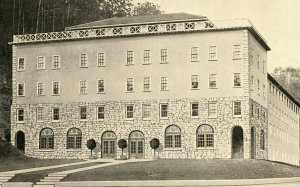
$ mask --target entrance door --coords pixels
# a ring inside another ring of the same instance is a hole
[[[130,145],[129,143],[130,149],[130,158],[144,158],[144,135],[139,131],[134,131],[130,134],[129,139]]]
[[[18,131],[16,135],[16,143],[17,149],[23,152],[24,154],[25,150],[25,136],[24,132],[20,131]]]
[[[243,141],[243,129],[239,126],[237,126],[233,128],[232,135],[232,158],[244,158]]]
[[[253,126],[251,129],[251,158],[254,159],[255,159],[256,146],[254,145],[256,145],[255,141],[256,143],[255,138],[255,129]]]
[[[104,132],[102,136],[102,158],[115,158],[116,156],[116,142],[117,138],[114,132]]]

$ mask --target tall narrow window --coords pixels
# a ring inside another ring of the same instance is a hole
[[[67,133],[67,149],[80,149],[81,147],[82,138],[82,134],[80,130],[76,128],[71,128]]]
[[[160,118],[168,118],[168,104],[160,104]]]
[[[198,89],[199,87],[199,76],[197,75],[192,75],[191,78],[191,88],[194,89]]]
[[[84,79],[83,81],[80,81],[80,94],[87,94],[87,83]]]
[[[191,50],[191,61],[194,62],[199,61],[199,48],[197,47],[192,47]]]
[[[261,130],[260,135],[260,147],[263,151],[265,148],[265,137],[264,130]]]
[[[80,106],[80,120],[86,120],[87,118],[87,107],[85,106]]]
[[[207,104],[209,105],[208,108],[208,116],[212,118],[217,117],[217,102],[213,101],[211,101]]]
[[[134,64],[134,52],[132,51],[127,51],[127,65],[130,65]]]
[[[241,85],[241,74],[239,73],[234,73],[234,87],[240,87]]]
[[[25,69],[25,58],[19,58],[18,61],[18,67],[17,65],[18,71],[24,71]]]
[[[88,58],[87,54],[81,54],[80,57],[80,67],[83,68],[88,67]]]
[[[262,63],[263,68],[263,72],[265,75],[265,66],[266,64],[264,59]]]
[[[241,114],[241,102],[240,101],[237,101],[233,102],[233,112],[234,116],[240,116]]]
[[[161,90],[164,91],[168,90],[168,81],[167,77],[161,77]]]
[[[197,147],[203,148],[208,147],[214,147],[214,133],[213,128],[209,125],[201,125],[197,130]]]
[[[257,80],[257,92],[259,96],[260,94],[260,80]]]
[[[60,56],[56,55],[54,55],[52,61],[52,68],[55,69],[60,69]]]
[[[128,78],[127,81],[127,92],[133,92],[134,90],[134,79],[132,78]]]
[[[46,128],[42,130],[41,129],[40,136],[40,140],[39,149],[53,149],[54,147],[54,134],[52,129]]]
[[[216,76],[218,75],[214,74],[210,74],[209,77],[209,88],[217,88],[217,83]]]
[[[60,82],[56,81],[55,80],[52,84],[52,95],[59,95],[60,93]]]
[[[191,117],[198,117],[199,115],[199,103],[191,103]]]
[[[17,122],[24,122],[24,109],[17,109]]]
[[[151,78],[149,77],[144,77],[143,82],[143,90],[146,91],[150,91],[151,89]]]
[[[97,89],[98,87],[98,93],[104,93],[105,91],[104,84],[104,80],[98,80],[98,84]]]
[[[233,47],[233,60],[241,59],[242,57],[241,45],[238,44],[234,44]]]
[[[43,113],[44,109],[42,107],[38,107],[36,111],[36,118],[38,122],[44,121],[43,120]]]
[[[255,105],[251,104],[251,105],[250,111],[251,117],[254,117],[254,106]]]
[[[126,105],[126,112],[125,110],[126,115],[126,119],[133,119],[133,111],[134,113],[133,109],[133,105]]]
[[[210,61],[214,61],[217,60],[217,47],[215,46],[209,46],[209,59]]]
[[[168,61],[168,50],[166,49],[161,49],[161,63],[167,63]]]
[[[143,107],[143,119],[150,119],[150,117],[151,105],[147,104],[144,104]]]
[[[149,50],[144,50],[144,64],[150,64],[151,62],[151,51]]]
[[[44,87],[44,83],[38,82],[37,85],[37,94],[38,96],[42,96],[45,95]]]
[[[97,63],[98,67],[102,67],[105,66],[105,53],[98,53],[97,59],[98,63],[98,65]]]
[[[45,57],[44,56],[40,56],[38,57],[37,58],[37,70],[41,70],[45,69]]]
[[[175,125],[170,125],[172,126],[167,127],[165,133],[165,148],[180,148],[181,146],[181,131],[179,127]]]
[[[265,98],[265,87],[266,87],[263,83],[263,91],[262,89],[263,95],[264,100]]]
[[[17,86],[18,87],[17,90],[17,95],[20,96],[25,96],[25,83],[18,83]]]
[[[59,121],[60,119],[60,113],[59,108],[52,108],[52,121]]]
[[[104,120],[105,114],[104,106],[98,106],[97,109],[97,119],[100,120]]]
[[[257,68],[260,69],[260,55],[258,53],[257,62]]]

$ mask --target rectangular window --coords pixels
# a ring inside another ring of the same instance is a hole
[[[265,61],[263,59],[263,64],[262,62],[263,68],[263,72],[265,75]]]
[[[163,118],[167,118],[168,116],[168,104],[160,104],[160,117]]]
[[[98,106],[97,109],[97,119],[100,120],[104,120],[105,114],[105,109],[104,111],[105,107],[103,106]]]
[[[191,61],[194,62],[199,61],[199,48],[197,47],[192,47],[191,50]]]
[[[254,117],[254,106],[255,105],[251,104],[251,110],[250,108],[251,112],[250,110],[251,117]]]
[[[44,88],[44,83],[42,83],[38,82],[37,85],[37,94],[38,96],[42,96],[45,95]]]
[[[127,105],[126,108],[126,119],[133,119],[133,105]]]
[[[151,51],[149,50],[144,50],[144,64],[150,64],[151,62]]]
[[[168,90],[168,81],[167,77],[161,77],[161,90],[164,91]]]
[[[45,57],[44,56],[40,56],[38,57],[37,58],[37,70],[41,70],[45,69]]]
[[[24,71],[25,69],[25,58],[19,58],[18,61],[18,71]]]
[[[80,57],[80,67],[83,68],[88,67],[88,55],[86,54],[81,54]]]
[[[60,95],[60,82],[56,81],[52,82],[52,95]]]
[[[59,108],[52,108],[52,121],[59,121],[60,119],[60,115]]]
[[[209,46],[209,59],[210,61],[214,61],[217,60],[217,47],[215,46]]]
[[[134,52],[132,51],[127,51],[127,65],[130,65],[134,64]]]
[[[191,103],[191,117],[198,117],[199,115],[199,103]]]
[[[55,69],[60,69],[60,56],[56,55],[54,55],[52,61],[53,59],[52,64],[52,68]]]
[[[168,50],[166,49],[161,49],[161,63],[167,63],[168,59]]]
[[[233,102],[233,112],[234,116],[240,116],[241,114],[241,102],[240,101],[237,101]]]
[[[24,109],[17,109],[17,122],[24,122]]]
[[[259,96],[260,94],[260,80],[257,80],[257,90]]]
[[[149,77],[144,77],[143,82],[143,90],[146,91],[150,91],[151,89],[151,78]]]
[[[84,79],[83,81],[80,81],[80,94],[87,94],[87,83]]]
[[[217,117],[217,102],[213,101],[211,101],[207,104],[209,104],[208,109],[208,117],[213,117],[211,118]]]
[[[105,91],[104,84],[104,80],[98,80],[98,84],[97,89],[98,87],[98,93],[104,93]]]
[[[262,89],[263,93],[263,97],[265,100],[265,87],[266,87],[263,83],[263,91]]]
[[[216,80],[216,76],[218,75],[214,74],[210,74],[209,77],[209,88],[217,88],[217,85],[216,82],[217,84]]]
[[[17,95],[20,96],[25,96],[25,83],[18,83],[17,86],[18,87],[17,90]]]
[[[82,120],[86,120],[87,118],[87,107],[85,106],[80,106],[80,119]]]
[[[192,75],[191,78],[191,88],[194,89],[198,89],[199,87],[199,76],[197,75]]]
[[[264,130],[261,130],[260,135],[260,147],[263,151],[265,148],[265,141]]]
[[[150,117],[151,105],[145,104],[143,106],[143,119],[150,119]]]
[[[127,92],[133,92],[134,90],[134,79],[132,78],[127,78]]]
[[[37,110],[36,117],[37,121],[43,121],[43,110],[45,110],[41,107],[38,107]]]
[[[103,53],[98,53],[97,59],[98,63],[98,67],[102,67],[105,66],[105,54]]]
[[[238,44],[234,44],[233,47],[233,60],[241,59],[242,57],[241,45]]]
[[[240,87],[241,85],[241,74],[239,73],[234,73],[234,87]]]
[[[258,54],[257,63],[257,68],[260,69],[260,56]]]

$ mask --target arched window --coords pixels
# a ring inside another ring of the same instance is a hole
[[[197,147],[204,147],[202,148],[209,147],[213,147],[214,145],[214,135],[213,128],[209,125],[200,125],[197,130]]]
[[[172,126],[167,127],[165,133],[165,148],[180,148],[181,146],[181,131],[179,127],[175,125],[170,125]]]
[[[67,136],[67,149],[79,149],[81,148],[82,134],[80,130],[76,128],[72,128],[68,131]]]
[[[53,130],[49,128],[44,128],[46,129],[42,129],[40,133],[40,140],[39,149],[54,149],[54,135]]]

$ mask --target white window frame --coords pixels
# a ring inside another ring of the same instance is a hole
[[[98,52],[97,55],[97,60],[96,58],[97,66],[98,67],[105,67],[106,65],[106,56],[105,52]],[[102,54],[103,54],[103,63],[101,66],[99,63],[99,55]]]
[[[217,101],[209,101],[208,104],[208,118],[217,118],[218,114],[218,112]],[[211,115],[211,109],[212,111],[211,107],[212,109],[211,105],[214,104],[215,106],[215,111],[214,115]]]
[[[234,73],[233,76],[234,74],[233,79],[233,87],[238,87],[236,88],[242,87],[242,78],[241,73]],[[238,75],[240,80],[240,85],[235,85],[236,81],[235,83],[235,76]]]
[[[146,50],[148,49],[144,50],[143,55],[143,65],[147,65],[151,64],[151,50]],[[148,51],[149,53],[149,61],[145,61],[145,52]],[[146,62],[147,62],[147,63],[146,64]]]
[[[130,50],[126,51],[126,65],[134,65],[134,51],[133,50]],[[131,63],[127,63],[129,62],[128,59],[129,59],[128,56],[129,53],[132,53],[132,62]]]
[[[17,71],[25,71],[26,69],[26,62],[25,57],[19,57],[17,63]],[[24,59],[24,69],[21,70],[20,67],[19,62],[20,64],[20,59]]]
[[[218,88],[217,85],[217,74],[213,73],[214,74],[209,74],[209,86],[208,84],[209,88],[210,89],[217,89]],[[214,80],[216,84],[216,86],[215,87],[211,87],[211,83],[210,85],[211,81],[211,79],[212,77],[210,76],[215,75],[215,80]]]
[[[191,89],[194,90],[198,90],[199,88],[199,75],[191,75]],[[193,88],[193,77],[196,76],[197,82],[197,88]]]
[[[61,114],[60,109],[59,107],[52,107],[51,118],[52,122],[59,122],[61,118],[60,112]],[[54,109],[58,109],[59,113],[58,112],[59,116],[58,114],[59,119],[58,120],[54,120]]]
[[[169,104],[167,103],[160,103],[159,108],[159,115],[160,119],[168,119],[169,113]],[[167,116],[165,117],[162,116],[162,105],[167,105]]]
[[[217,46],[215,45],[211,45],[210,47],[209,45],[208,52],[209,50],[208,57],[209,61],[217,61],[218,60],[217,51]],[[211,58],[212,53],[213,54],[215,55],[215,58]],[[214,48],[215,50],[216,51],[213,50]]]
[[[83,105],[79,106],[79,121],[87,121],[87,113],[88,109],[87,106]],[[82,111],[81,110],[84,106],[85,108],[86,112],[85,110],[86,114],[85,113],[86,117],[84,120],[82,117]]]
[[[61,92],[60,91],[60,81],[52,81],[52,96],[59,96]],[[55,94],[54,91],[54,83],[58,82],[56,83],[58,83],[58,94]]]
[[[161,57],[160,62],[162,64],[167,64],[168,62],[168,58],[169,60],[168,55],[168,49],[164,48],[165,49],[161,49],[160,52],[160,59]],[[163,52],[164,50],[166,55],[165,56],[165,61],[163,61]]]
[[[16,122],[19,123],[25,123],[25,112],[24,108],[17,108],[16,111],[17,115],[16,116]],[[21,121],[19,121],[19,111],[22,110],[23,110],[23,120]]]
[[[127,78],[126,83],[126,92],[130,93],[133,92],[134,92],[134,78],[132,77],[128,77],[130,78]],[[128,90],[128,79],[133,79],[132,80],[132,90]]]
[[[60,55],[53,55],[52,58],[52,69],[55,70],[56,70],[60,69],[61,65],[60,67],[61,62],[61,58]],[[58,57],[58,66],[56,69],[55,66],[55,57]]]
[[[25,83],[17,83],[17,96],[20,97],[25,97],[25,89],[26,91],[25,87]],[[22,84],[23,86],[23,95],[19,95],[19,85]]]
[[[46,65],[45,62],[46,58],[45,60],[45,56],[37,56],[37,70],[45,70]],[[43,67],[41,68],[39,68],[39,58],[43,58]]]
[[[126,104],[125,107],[125,119],[128,120],[133,120],[134,118],[134,105],[132,104]],[[132,118],[128,118],[128,114],[127,116],[128,111],[127,107],[130,107],[128,106],[132,106]]]
[[[233,114],[233,117],[241,117],[242,113],[242,102],[240,101],[234,101],[232,102],[233,106],[232,105],[233,112],[232,110]],[[240,103],[240,114],[237,114],[236,116],[235,111],[235,103]]]
[[[242,59],[242,45],[240,44],[233,44],[232,49],[232,59],[234,60],[238,60]],[[238,52],[239,55],[237,56],[235,56],[235,52]],[[235,46],[239,46],[238,49],[235,49]]]
[[[43,118],[44,116],[43,115],[44,111],[44,107],[37,107],[36,110],[36,121],[39,122],[43,122],[44,121]],[[39,114],[39,110],[41,110],[41,117],[42,119],[39,119],[39,115],[37,114]]]
[[[105,92],[105,83],[104,79],[97,79],[97,86],[96,90],[97,88],[97,93],[100,94],[104,94]],[[103,81],[103,89],[104,91],[103,92],[99,92],[99,81]]]
[[[200,107],[199,102],[191,102],[190,105],[190,117],[193,118],[199,118],[199,111],[200,113],[199,107],[199,105]],[[193,105],[196,104],[198,105],[198,110],[197,108],[198,112],[197,110],[198,115],[197,116],[193,116]]]
[[[96,109],[96,119],[99,121],[104,121],[105,119],[105,105],[98,105]],[[99,115],[99,108],[102,107],[103,107],[103,112],[104,118],[102,119],[101,117],[100,119],[98,113]]]
[[[163,91],[168,91],[169,90],[168,83],[168,76],[161,76],[160,79],[160,90]],[[165,78],[166,82],[166,88],[165,89],[161,89],[163,88],[162,85],[162,78]]]
[[[143,79],[143,91],[146,92],[150,92],[151,90],[151,76],[144,76]],[[145,90],[145,78],[148,78],[149,80],[149,89],[147,90]]]
[[[37,82],[37,96],[44,96],[45,94],[45,84],[42,82]],[[43,94],[39,94],[39,84],[42,84],[43,86]],[[53,85],[52,84],[52,86],[53,86]]]
[[[151,104],[143,104],[142,107],[142,116],[143,120],[150,120],[151,112]],[[145,106],[149,107],[149,116],[147,117],[145,117],[144,113],[145,115]]]
[[[82,95],[88,94],[88,85],[87,80],[80,80],[79,83],[79,94]],[[81,93],[81,82],[85,82],[85,89],[86,87],[85,93]]]
[[[193,62],[199,62],[199,47],[191,47],[190,50],[190,61]],[[196,55],[196,59],[193,59],[193,55]],[[196,53],[193,53],[193,49],[197,50],[196,51]]]
[[[79,56],[79,67],[82,68],[88,68],[88,54],[86,53],[81,53]],[[81,64],[82,60],[82,55],[86,55],[86,65],[84,66],[82,66],[82,62]]]

